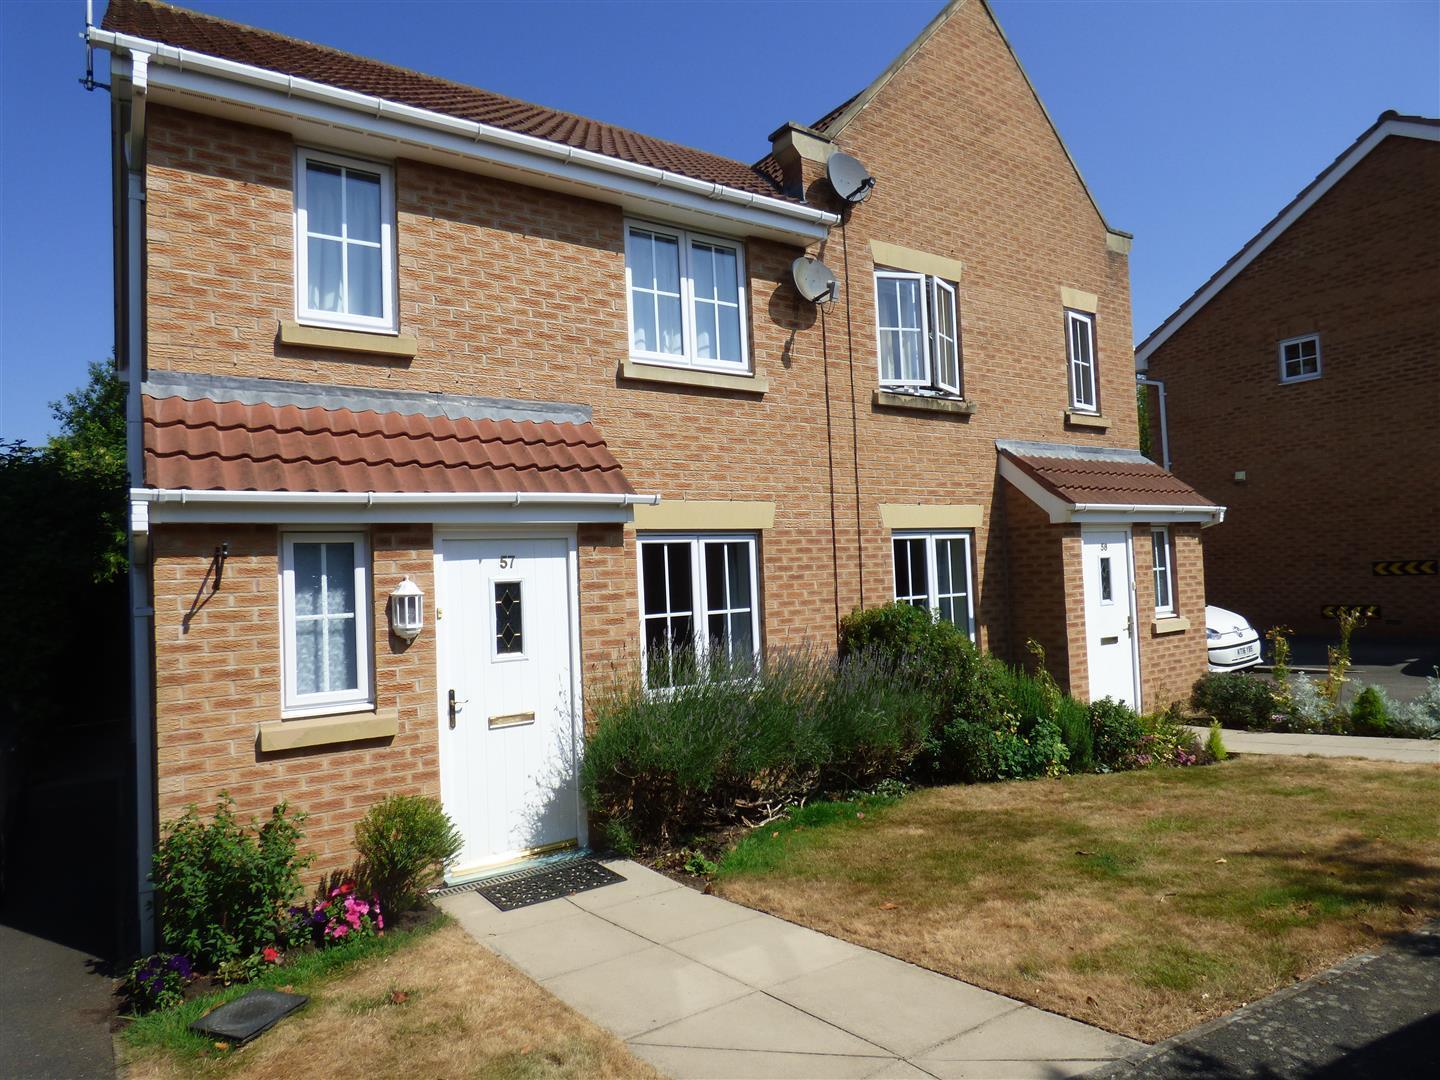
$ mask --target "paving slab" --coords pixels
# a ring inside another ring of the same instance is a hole
[[[754,919],[725,926],[671,942],[670,946],[676,951],[755,987],[766,988],[862,955],[865,949],[768,915]]]
[[[769,993],[901,1056],[909,1057],[1009,1011],[1026,1007],[1021,1003],[877,953],[867,952],[858,957],[770,988]]]
[[[677,1080],[815,1080],[860,1080],[874,1075],[878,1059],[870,1058],[757,1051],[723,1050],[632,1044],[631,1049],[666,1075]]]
[[[752,992],[752,988],[664,948],[654,945],[644,950],[541,982],[546,988],[589,1017],[626,1039]]]
[[[540,981],[644,950],[652,946],[651,942],[589,912],[580,911],[572,906],[572,915],[507,932],[496,931],[484,942],[532,977]]]
[[[869,1057],[877,1064],[893,1060],[893,1055],[879,1047],[766,994],[756,992],[637,1036],[632,1042],[654,1045]]]
[[[757,920],[763,917],[759,912],[683,887],[600,909],[597,913],[612,922],[657,943],[665,944],[706,931],[740,922]]]
[[[1380,761],[1440,765],[1440,740],[1246,731],[1235,729],[1222,729],[1222,739],[1228,751],[1241,754],[1283,755],[1294,756],[1352,757]],[[1208,736],[1209,728],[1191,727],[1201,738]]]
[[[690,889],[632,862],[618,860],[610,864],[626,881],[544,904],[502,913],[477,893],[444,896],[439,903],[476,937],[588,1017],[627,1040],[633,1051],[672,1077],[870,1077],[897,1080],[943,1076],[986,1077],[1068,1076],[1117,1059],[1137,1044],[878,953]]]

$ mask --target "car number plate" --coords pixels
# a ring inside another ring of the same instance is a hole
[[[1246,657],[1254,655],[1258,648],[1258,644],[1251,644],[1240,647],[1237,651],[1237,656]]]

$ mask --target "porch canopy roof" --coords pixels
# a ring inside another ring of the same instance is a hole
[[[1217,505],[1136,450],[997,439],[1000,474],[1048,514],[1052,523],[1156,523],[1189,522],[1209,526],[1223,521],[1225,507]]]
[[[583,406],[156,371],[141,387],[145,487],[132,489],[132,503],[143,503],[149,520],[267,521],[307,519],[422,521],[446,517],[474,519],[476,509],[548,508],[541,518],[551,521],[629,520],[634,502],[656,503],[659,497],[637,495]],[[538,521],[532,510],[519,520]]]

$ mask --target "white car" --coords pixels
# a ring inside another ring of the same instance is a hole
[[[1217,606],[1206,606],[1206,634],[1210,672],[1232,672],[1255,666],[1261,662],[1261,651],[1259,635],[1244,617]]]

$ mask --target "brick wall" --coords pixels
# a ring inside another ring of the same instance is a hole
[[[1189,628],[1179,632],[1160,633],[1156,631],[1153,533],[1149,526],[1136,526],[1133,531],[1136,587],[1137,632],[1140,643],[1142,699],[1144,709],[1156,709],[1187,698],[1196,678],[1205,670],[1207,659],[1204,612],[1205,600],[1205,570],[1203,558],[1203,539],[1211,530],[1202,531],[1198,525],[1169,525],[1172,553],[1172,590],[1176,615],[1189,621]]]
[[[1239,612],[1261,631],[1281,623],[1302,632],[1334,632],[1334,623],[1320,616],[1321,605],[1371,603],[1382,606],[1383,618],[1360,633],[1440,637],[1440,577],[1377,577],[1371,561],[1440,557],[1440,455],[1433,446],[1438,405],[1435,352],[1440,345],[1440,143],[1392,136],[1380,145],[1150,357],[1150,372],[1166,382],[1171,453],[1176,474],[1229,509],[1224,523],[1205,533],[1210,602]],[[1310,332],[1321,335],[1322,378],[1287,385],[1279,383],[1278,341]]]
[[[222,790],[232,794],[242,815],[263,815],[281,799],[314,816],[306,829],[306,846],[318,856],[312,875],[348,865],[354,824],[371,805],[392,792],[439,794],[434,636],[427,632],[408,645],[388,633],[386,597],[406,574],[429,595],[434,595],[430,526],[378,527],[371,531],[372,619],[376,707],[398,710],[399,733],[392,739],[265,753],[258,751],[257,726],[280,717],[278,531],[272,526],[169,526],[155,529],[153,572],[156,637],[156,743],[159,819],[172,820],[192,802],[207,810]],[[223,541],[230,545],[219,589],[212,592],[214,550]]]

